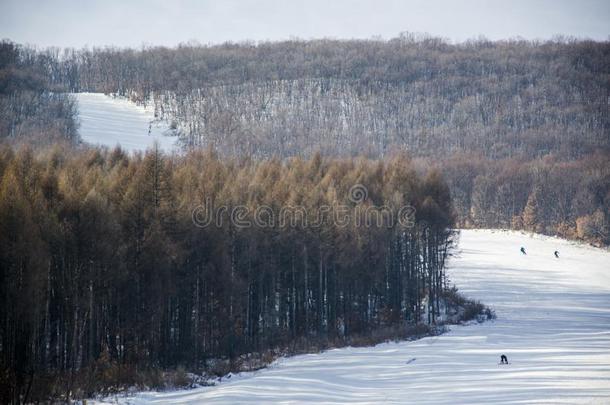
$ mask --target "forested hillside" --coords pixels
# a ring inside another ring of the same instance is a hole
[[[32,141],[39,145],[62,141],[72,142],[78,139],[76,115],[76,108],[73,98],[61,92],[64,86],[55,86],[51,84],[52,78],[49,74],[48,68],[48,56],[39,53],[34,50],[14,44],[8,41],[0,41],[0,141],[24,142]]]
[[[136,102],[154,104],[157,117],[171,122],[180,131],[185,148],[210,147],[225,156],[280,157],[322,155],[383,157],[400,150],[425,160],[424,166],[436,165],[447,177],[457,211],[457,225],[465,227],[507,227],[537,231],[604,244],[610,244],[610,128],[608,101],[610,94],[610,43],[561,39],[546,42],[481,40],[452,45],[436,38],[406,34],[389,41],[359,41],[327,40],[229,44],[214,46],[187,44],[177,48],[149,47],[138,49],[31,50],[5,41],[2,46],[2,138],[75,139],[74,106],[70,98],[51,90],[104,92],[126,96]]]
[[[513,159],[492,160],[471,154],[457,154],[439,163],[444,176],[450,186],[460,228],[507,228],[561,236],[570,239],[578,239],[602,245],[610,244],[610,157],[607,152],[599,151],[575,160],[565,160],[553,154],[529,161]],[[431,163],[424,160],[424,167]]]
[[[181,365],[191,370],[209,370],[218,361],[234,361],[242,354],[289,346],[303,347],[318,342],[352,342],[352,337],[367,336],[385,328],[435,322],[438,316],[446,316],[444,267],[452,237],[453,222],[449,189],[435,170],[421,178],[404,156],[382,161],[321,158],[261,161],[220,159],[211,153],[196,152],[183,156],[165,156],[157,150],[128,158],[121,150],[76,152],[58,147],[39,152],[0,148],[0,298],[0,401],[4,403],[90,395],[99,390],[141,382],[142,375]],[[283,207],[294,207],[294,216],[284,216]]]
[[[458,226],[497,227],[532,230],[604,244],[610,243],[610,126],[608,102],[610,95],[610,43],[564,39],[542,42],[517,40],[496,42],[481,40],[452,45],[438,38],[406,34],[389,41],[359,41],[327,40],[229,44],[214,46],[187,44],[177,48],[149,47],[141,49],[45,50],[41,59],[52,83],[71,91],[94,91],[124,95],[139,103],[154,103],[157,116],[168,120],[181,131],[185,147],[211,147],[223,155],[271,157],[309,156],[318,151],[325,155],[383,157],[400,150],[439,167],[446,176],[456,205]]]
[[[478,152],[489,158],[520,157],[535,158],[552,152],[571,159],[609,146],[608,100],[610,61],[610,44],[585,41],[530,42],[526,41],[489,42],[483,40],[451,45],[439,39],[406,35],[389,41],[350,41],[328,40],[210,46],[185,45],[174,49],[155,47],[138,50],[104,49],[73,51],[50,55],[49,62],[57,61],[48,67],[53,81],[73,91],[93,91],[126,95],[140,102],[155,102],[159,115],[175,121],[182,126],[187,145],[213,145],[223,152],[289,156],[313,153],[320,149],[327,154],[351,155],[365,153],[382,156],[396,144],[415,155],[439,157],[458,151]]]

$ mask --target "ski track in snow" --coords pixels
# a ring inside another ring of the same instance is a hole
[[[139,106],[123,98],[116,98],[99,93],[73,93],[78,103],[80,124],[79,132],[83,141],[95,145],[102,145],[112,148],[119,144],[124,150],[129,152],[144,151],[152,146],[156,140],[162,150],[169,152],[178,149],[175,145],[178,136],[164,136],[170,131],[166,122],[154,122],[154,111],[150,108]]]
[[[583,403],[610,404],[610,252],[554,238],[528,235],[516,232],[481,230],[463,230],[456,255],[450,261],[449,275],[463,293],[490,306],[496,311],[497,321],[451,327],[451,331],[443,335],[410,342],[386,343],[373,347],[335,349],[319,354],[302,355],[278,360],[267,369],[233,376],[215,386],[181,391],[136,393],[129,397],[109,398],[105,401],[134,404],[152,404],[327,403],[332,404],[355,403],[361,404],[406,403],[426,404]],[[506,354],[511,365],[498,365],[500,354]],[[521,245],[527,249],[526,257],[518,251]],[[558,260],[553,255],[555,249],[561,253]]]

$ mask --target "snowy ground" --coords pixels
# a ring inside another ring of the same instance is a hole
[[[134,104],[122,98],[115,98],[99,93],[74,93],[78,102],[80,125],[79,131],[83,141],[92,144],[114,147],[119,143],[124,150],[131,152],[144,151],[157,141],[162,149],[166,151],[171,151],[175,149],[176,136],[165,136],[172,133],[166,123],[154,122],[154,111]]]
[[[458,255],[451,260],[450,276],[462,292],[493,307],[498,317],[497,321],[467,326],[454,326],[449,333],[412,342],[388,343],[373,347],[337,349],[320,354],[303,355],[279,360],[266,370],[234,376],[213,387],[162,393],[147,392],[118,400],[123,403],[189,404],[210,403],[296,403],[300,402],[377,404],[383,403],[451,404],[506,403],[610,403],[610,252],[541,236],[532,237],[516,232],[486,231],[462,231]],[[507,355],[511,364],[502,366],[497,364],[502,353]],[[521,245],[527,249],[527,257],[518,252]],[[561,253],[558,260],[553,255],[555,249]]]

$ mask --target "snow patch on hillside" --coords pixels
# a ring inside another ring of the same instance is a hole
[[[124,98],[113,97],[99,93],[74,93],[78,103],[80,126],[79,132],[83,141],[95,145],[107,146],[111,148],[119,145],[128,152],[144,151],[153,146],[155,140],[163,150],[169,152],[177,149],[176,142],[178,138],[166,122],[155,120],[153,109],[137,105]]]
[[[365,348],[345,348],[280,359],[264,370],[236,375],[213,387],[161,393],[145,392],[122,398],[112,398],[110,402],[138,404],[165,404],[302,403],[349,403],[368,404],[391,403],[443,404],[512,403],[610,403],[610,252],[558,239],[507,231],[462,230],[457,252],[450,262],[449,276],[466,296],[481,300],[496,311],[497,321],[465,326],[453,326],[449,333],[410,342],[387,343]],[[498,365],[500,354],[506,354],[511,365]],[[520,246],[526,247],[527,255],[519,253]],[[559,260],[552,254],[559,250]]]

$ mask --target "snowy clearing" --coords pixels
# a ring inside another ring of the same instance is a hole
[[[177,136],[166,136],[173,135],[167,123],[159,122],[154,122],[154,111],[150,108],[139,106],[123,98],[115,98],[99,93],[73,93],[78,102],[80,125],[79,132],[84,142],[96,145],[115,147],[118,143],[127,152],[144,151],[157,141],[162,149],[169,152],[176,149]]]
[[[263,371],[232,376],[216,386],[183,391],[138,393],[131,397],[114,399],[110,402],[141,404],[190,403],[293,403],[297,402],[378,404],[383,403],[453,404],[458,403],[610,403],[610,252],[543,236],[530,236],[515,232],[462,230],[457,256],[451,259],[449,275],[465,295],[478,299],[494,308],[498,317],[496,321],[466,326],[453,326],[449,333],[412,342],[386,343],[374,347],[334,349],[321,354],[303,355],[281,359]],[[498,365],[501,354],[506,354],[511,365]],[[519,253],[520,246],[526,247],[527,255]],[[560,259],[553,257],[554,250],[559,250]]]

